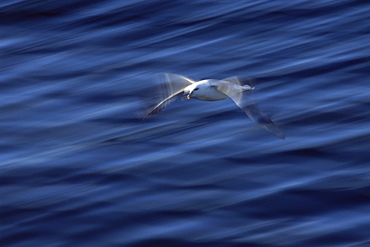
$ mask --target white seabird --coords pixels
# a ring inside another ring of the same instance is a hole
[[[232,99],[238,107],[240,107],[246,114],[251,119],[271,133],[285,140],[285,135],[271,119],[260,111],[256,105],[246,100],[242,93],[253,89],[255,88],[247,84],[243,85],[238,77],[232,77],[221,80],[210,79],[202,80],[197,82],[183,76],[169,73],[164,73],[159,75],[164,78],[165,83],[163,88],[164,90],[163,99],[153,107],[146,112],[144,119],[156,114],[163,110],[163,109],[182,95],[184,96],[183,99],[197,98],[206,101],[213,101],[222,100],[228,98]]]

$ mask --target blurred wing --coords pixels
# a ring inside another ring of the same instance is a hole
[[[143,118],[144,119],[146,119],[153,115],[154,115],[160,112],[165,108],[171,103],[177,99],[182,93],[183,95],[183,90],[181,90],[169,96],[157,104],[157,105],[153,107],[147,112]]]
[[[237,85],[248,85],[252,87],[253,89],[254,87],[254,82],[253,82],[254,80],[250,78],[244,77],[239,77],[233,76],[235,77],[230,77],[223,79],[223,81],[227,81]]]
[[[222,80],[223,81],[227,81],[233,83],[237,85],[242,85],[241,82],[238,77],[234,76],[233,77],[229,77]]]
[[[168,73],[161,73],[156,75],[156,78],[159,84],[156,92],[154,91],[150,93],[152,98],[156,102],[154,107],[147,111],[143,119],[145,119],[160,112],[171,103],[177,99],[179,95],[183,93],[183,89],[189,85],[196,82],[195,81],[180,75]]]
[[[233,100],[237,106],[241,108],[245,112],[248,117],[271,133],[285,140],[285,135],[271,119],[260,111],[257,105],[249,101],[245,100],[245,97],[243,97],[243,93],[239,90],[235,90],[235,87],[239,87],[239,85],[234,86],[236,83],[232,84],[226,83],[220,83],[218,82],[213,84],[217,90],[225,94]]]
[[[239,106],[246,114],[247,116],[260,125],[269,132],[277,136],[282,139],[286,139],[284,134],[272,120],[266,115],[261,112],[256,104],[247,104],[241,107]]]
[[[228,96],[229,97],[240,107],[239,104],[241,103],[243,96],[242,91],[243,93],[242,87],[239,83],[238,78],[236,77],[230,77],[233,78],[233,82],[231,83],[230,79],[225,79],[221,81],[212,82],[211,85],[218,91]]]
[[[157,79],[161,85],[162,93],[164,97],[163,98],[167,97],[183,89],[193,83],[195,83],[195,81],[180,75],[168,73],[160,73],[162,74],[157,74]]]

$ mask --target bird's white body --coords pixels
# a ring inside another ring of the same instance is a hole
[[[221,100],[229,98],[229,96],[221,91],[217,90],[217,86],[229,87],[229,90],[235,93],[241,93],[253,89],[251,86],[247,85],[244,86],[231,83],[227,81],[210,79],[205,79],[207,80],[202,80],[194,83],[184,88],[184,94],[187,94],[189,96],[188,99],[194,97],[206,101],[214,101]]]
[[[198,82],[197,82],[188,86],[188,87],[184,88],[184,94],[190,95],[189,96],[189,98],[192,97],[207,101],[213,101],[222,100],[228,98],[228,96],[223,93],[219,91],[215,88],[211,86],[210,81],[211,80],[203,80]]]

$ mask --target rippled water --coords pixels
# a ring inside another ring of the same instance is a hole
[[[370,59],[370,4],[365,1],[236,1],[142,1],[138,0],[68,1],[5,0],[0,3],[0,98],[0,184],[0,241],[2,246],[315,246],[370,246],[370,94],[369,89]],[[268,133],[245,116],[230,100],[207,102],[193,100],[177,101],[149,121],[141,121],[139,117],[154,94],[156,86],[154,75],[161,72],[181,74],[197,80],[208,78],[220,79],[236,75],[251,78],[256,87],[253,97],[261,109],[273,119],[285,133],[287,140],[282,140]]]

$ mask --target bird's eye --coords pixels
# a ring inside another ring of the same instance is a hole
[[[199,89],[200,88],[196,88],[192,91],[195,91]]]

